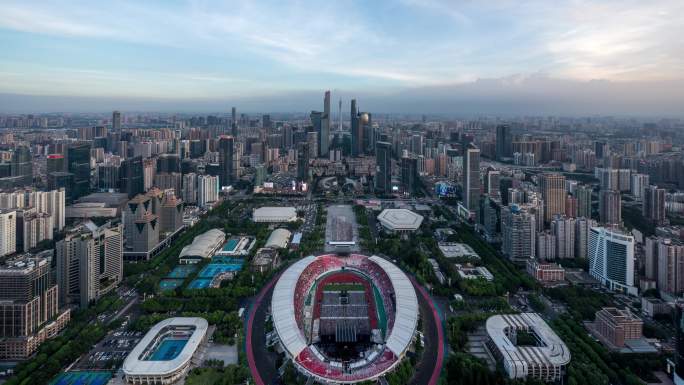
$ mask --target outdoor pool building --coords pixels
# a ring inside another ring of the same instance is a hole
[[[185,377],[190,367],[192,359],[201,344],[205,342],[208,324],[205,319],[197,317],[177,317],[167,319],[156,324],[151,329],[134,348],[124,361],[123,368],[126,382],[130,384],[142,384],[146,385],[157,384],[161,385],[172,384]]]

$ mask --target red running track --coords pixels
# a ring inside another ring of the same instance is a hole
[[[270,282],[262,289],[253,303],[249,313],[249,319],[247,328],[246,345],[248,364],[256,385],[265,385],[257,369],[255,361],[254,354],[252,347],[252,331],[255,313],[260,306],[264,296],[268,293],[271,288],[277,281],[281,274],[278,274],[272,278]]]
[[[409,277],[414,285],[429,305],[433,313],[433,317],[438,336],[438,344],[437,361],[433,370],[433,372],[428,385],[435,385],[438,383],[444,359],[444,339],[441,321],[440,320],[439,315],[435,307],[433,302],[424,288],[416,281],[414,277],[409,275]]]

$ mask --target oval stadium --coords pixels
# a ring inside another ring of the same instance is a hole
[[[274,287],[271,305],[274,329],[277,334],[282,349],[299,371],[320,383],[353,383],[375,379],[391,371],[405,356],[414,341],[419,313],[416,291],[407,276],[394,264],[380,257],[354,254],[344,257],[332,254],[317,256],[310,256],[298,261],[283,272]]]

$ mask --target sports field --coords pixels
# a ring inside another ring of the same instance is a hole
[[[112,375],[110,372],[105,372],[78,371],[74,372],[64,372],[58,375],[49,385],[104,385],[111,379]]]
[[[364,287],[362,284],[354,283],[329,283],[324,286],[323,291],[364,291]]]
[[[183,279],[162,279],[159,284],[160,289],[163,290],[172,290],[182,285],[183,281]]]

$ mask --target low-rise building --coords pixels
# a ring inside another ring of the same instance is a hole
[[[279,223],[292,222],[297,220],[297,215],[296,211],[294,207],[262,207],[253,210],[253,221],[257,223]]]
[[[565,281],[565,269],[561,266],[555,263],[542,263],[536,260],[530,260],[527,264],[527,272],[532,276],[538,281],[543,283],[560,282]]]
[[[611,347],[615,347],[619,348],[624,347],[627,340],[636,340],[642,338],[643,321],[634,315],[627,309],[619,309],[612,307],[607,307],[600,310],[596,313],[596,317],[594,325],[594,329],[600,336],[603,341],[608,343]]]

